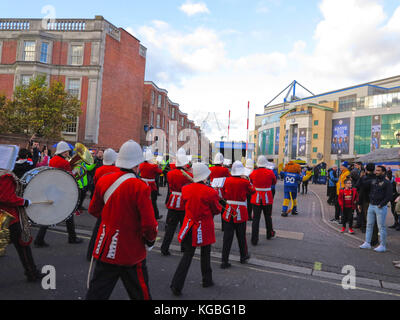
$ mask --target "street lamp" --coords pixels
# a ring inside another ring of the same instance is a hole
[[[338,151],[338,157],[337,155],[338,163],[338,167],[340,170],[341,159],[342,151],[340,148]]]
[[[400,131],[398,131],[396,135],[396,139],[399,144],[400,144]]]

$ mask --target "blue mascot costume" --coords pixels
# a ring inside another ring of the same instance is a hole
[[[280,174],[282,179],[284,180],[284,198],[282,210],[282,216],[287,217],[289,213],[296,215],[298,214],[297,207],[297,200],[298,184],[302,182],[303,179],[301,175],[301,169],[300,165],[295,163],[291,161],[288,163]],[[292,202],[292,206],[288,211],[289,203]]]

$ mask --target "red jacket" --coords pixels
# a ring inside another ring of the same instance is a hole
[[[19,214],[17,208],[24,205],[25,199],[18,197],[16,194],[17,183],[14,178],[12,174],[5,174],[0,177],[0,210],[3,210],[10,214],[15,218],[10,223],[10,225],[19,222]]]
[[[152,164],[148,162],[144,162],[139,165],[139,170],[141,179],[148,185],[150,186],[152,192],[157,190],[157,186],[155,180],[158,175],[162,174],[162,170],[155,164]]]
[[[219,178],[230,177],[231,175],[228,168],[221,166],[217,165],[210,168],[211,173],[210,174],[210,181],[212,182],[215,178]]]
[[[158,225],[155,219],[152,203],[150,197],[150,188],[142,181],[136,178],[132,178],[125,181],[119,186],[109,198],[107,203],[104,205],[104,195],[109,188],[113,183],[128,172],[121,171],[103,176],[97,183],[94,194],[89,207],[89,213],[98,218],[101,214],[101,222],[94,247],[93,256],[96,259],[106,263],[118,265],[131,266],[135,265],[144,260],[147,256],[144,240],[155,241],[158,230]]]
[[[247,195],[255,194],[255,189],[248,180],[240,177],[230,177],[226,179],[223,189],[222,190],[223,197],[227,202],[226,210],[223,214],[222,217],[225,221],[229,222],[233,216],[233,218],[235,223],[240,223],[248,221],[247,200]],[[242,204],[228,203],[234,201]]]
[[[344,210],[344,208],[350,208],[354,210],[356,209],[356,205],[358,201],[359,197],[358,193],[356,188],[353,188],[348,190],[346,189],[340,189],[339,191],[338,202],[341,209]]]
[[[254,205],[273,205],[273,198],[272,191],[271,187],[276,184],[277,180],[275,175],[272,170],[264,168],[258,168],[251,173],[249,177],[256,190],[256,193],[252,195],[251,202]]]
[[[182,198],[182,188],[187,185],[192,183],[181,171],[180,169],[175,169],[167,173],[167,178],[170,192],[170,196],[166,205],[168,209],[172,210],[183,211],[185,210],[184,204]],[[190,177],[193,177],[192,173],[185,171]]]
[[[62,157],[58,155],[55,155],[54,157],[50,159],[49,166],[50,167],[52,167],[65,170],[66,171],[72,173],[72,169],[69,162]]]
[[[121,170],[113,165],[104,165],[95,170],[95,174],[93,179],[94,185],[96,185],[100,178],[105,175],[116,172],[118,172]]]
[[[196,247],[199,246],[206,246],[215,243],[215,230],[213,217],[221,212],[222,208],[219,202],[219,197],[217,192],[213,188],[201,183],[193,183],[182,188],[182,197],[185,203],[185,216],[184,221],[178,236],[179,243],[186,237],[189,230],[192,228],[192,246]]]

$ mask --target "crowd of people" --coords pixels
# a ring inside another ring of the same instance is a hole
[[[123,144],[117,153],[114,149],[99,150],[91,164],[85,166],[85,175],[79,175],[78,181],[80,197],[75,215],[79,215],[86,195],[90,192],[90,203],[88,212],[97,219],[87,251],[87,259],[95,263],[86,298],[90,300],[108,299],[119,279],[121,279],[131,299],[151,299],[146,261],[147,253],[154,247],[158,232],[158,220],[162,219],[157,203],[160,186],[166,185],[168,189],[165,205],[168,210],[166,219],[165,232],[161,246],[161,254],[165,257],[171,255],[169,249],[176,233],[183,254],[170,283],[171,292],[177,296],[181,295],[196,248],[201,247],[201,262],[202,285],[206,288],[214,285],[211,266],[211,245],[216,242],[214,216],[221,215],[223,238],[220,269],[229,269],[231,265],[229,258],[233,240],[236,234],[240,255],[240,263],[246,264],[250,257],[246,236],[247,221],[251,221],[251,244],[256,247],[260,240],[259,231],[261,216],[265,216],[266,240],[271,240],[277,235],[273,228],[272,215],[277,179],[283,179],[284,197],[282,205],[282,217],[299,215],[297,199],[298,193],[307,194],[309,181],[313,181],[314,169],[291,161],[285,165],[279,173],[274,164],[264,156],[259,156],[256,162],[250,159],[228,163],[222,154],[218,153],[211,163],[193,163],[183,148],[178,151],[173,162],[159,164],[150,150],[143,151],[139,144],[131,140]],[[395,222],[391,227],[400,230],[398,217],[400,210],[400,173],[394,174],[382,166],[343,163],[338,168],[334,166],[327,172],[328,204],[335,206],[335,218],[331,221],[342,224],[341,232],[353,233],[358,227],[365,235],[365,242],[360,248],[369,249],[377,245],[379,232],[379,245],[374,250],[378,252],[386,252],[386,218],[387,204],[390,203]],[[10,226],[11,239],[16,248],[25,271],[28,281],[36,281],[44,277],[36,267],[30,247],[30,241],[21,242],[22,231],[18,219],[20,214],[17,208],[28,207],[31,201],[18,197],[18,180],[31,169],[42,166],[48,166],[64,170],[75,176],[79,174],[68,160],[73,151],[70,145],[63,141],[58,143],[53,158],[46,146],[41,149],[37,142],[31,141],[26,149],[21,149],[13,172],[0,171],[0,188],[7,191],[0,194],[0,210],[14,209],[8,211],[15,219]],[[74,214],[66,220],[69,244],[83,243],[75,234]],[[33,243],[38,248],[50,246],[43,240],[48,226],[41,226]],[[354,211],[357,217],[353,221]],[[400,267],[398,260],[395,267]]]

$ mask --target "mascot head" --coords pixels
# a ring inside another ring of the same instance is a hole
[[[285,172],[296,173],[300,174],[301,172],[301,167],[300,165],[295,163],[292,161],[291,161],[284,167],[283,171]]]

